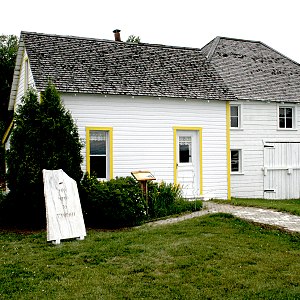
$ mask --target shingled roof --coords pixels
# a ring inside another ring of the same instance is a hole
[[[166,46],[140,43],[141,44],[68,36],[50,35],[27,32],[21,32],[20,42],[26,49],[37,90],[43,90],[46,86],[49,79],[53,81],[59,91],[66,92],[125,95],[171,97],[212,100],[234,100],[235,96],[228,89],[221,78],[199,49]]]
[[[222,78],[229,89],[238,99],[243,100],[278,101],[283,102],[300,102],[300,65],[261,42],[228,38],[224,37],[217,37],[201,49],[201,51]]]

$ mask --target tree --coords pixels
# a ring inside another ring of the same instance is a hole
[[[81,152],[82,144],[80,140],[77,127],[72,118],[70,112],[66,110],[62,103],[58,92],[53,84],[49,82],[48,86],[42,96],[40,107],[41,116],[43,118],[40,130],[41,132],[43,147],[41,154],[44,154],[45,159],[43,166],[47,169],[62,169],[79,184],[83,174],[81,168],[82,159]]]
[[[5,127],[4,122],[0,120],[0,193],[2,188],[4,189],[5,185],[5,158],[4,160],[5,154],[5,150],[4,146],[1,142],[2,138],[2,136],[4,136],[5,131]]]
[[[7,112],[10,93],[12,83],[13,79],[14,68],[17,54],[18,46],[18,38],[14,35],[0,35],[0,121],[8,122],[8,117],[9,117]]]
[[[10,93],[13,77],[15,63],[18,47],[18,40],[16,36],[12,35],[0,35],[0,190],[4,183],[5,164],[4,157],[4,147],[1,142],[3,136],[5,132],[5,129],[9,126],[10,117],[8,114],[8,105]]]
[[[60,96],[53,84],[49,83],[46,89],[42,94],[41,105],[39,102],[35,90],[29,89],[24,98],[22,104],[18,109],[14,119],[15,125],[11,135],[10,148],[7,154],[7,164],[8,170],[7,175],[10,205],[13,209],[15,218],[22,224],[39,226],[44,225],[45,215],[42,169],[62,169],[72,178],[79,182],[82,176],[80,165],[82,161],[81,151],[82,145],[79,138],[78,130],[70,114],[61,103]]]
[[[140,42],[140,37],[139,36],[131,35],[130,35],[127,40],[126,42],[136,43],[140,43],[141,41]]]

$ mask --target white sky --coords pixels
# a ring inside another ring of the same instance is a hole
[[[80,0],[53,0],[49,1],[37,0],[3,0],[0,6],[0,34],[14,34],[19,36],[21,30],[45,33],[69,35],[107,39],[114,39],[112,31],[117,28],[121,30],[121,39],[125,41],[130,34],[140,36],[142,42],[179,46],[194,47],[200,48],[217,36],[221,36],[261,41],[290,58],[300,63],[300,40],[298,36],[300,32],[300,0],[181,0]]]

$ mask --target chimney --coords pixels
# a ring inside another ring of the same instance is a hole
[[[113,31],[115,37],[115,41],[117,41],[121,42],[121,40],[120,31],[122,30],[116,29]]]

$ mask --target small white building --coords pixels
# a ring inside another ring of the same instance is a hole
[[[300,89],[300,65],[261,42],[224,38],[217,37],[203,48],[202,52],[224,81],[227,86],[239,101],[230,102],[231,114],[230,146],[231,152],[231,194],[235,197],[252,198],[285,199],[300,198]]]
[[[300,66],[262,43],[224,38],[216,38],[201,49],[124,42],[22,32],[9,105],[9,110],[15,110],[27,88],[32,85],[39,93],[43,91],[50,79],[60,92],[65,107],[69,109],[78,127],[80,136],[85,144],[83,151],[84,161],[82,167],[83,171],[95,172],[99,179],[108,180],[117,176],[129,176],[133,170],[150,170],[158,181],[174,182],[180,184],[187,199],[197,197],[230,199],[231,196],[253,198],[300,198],[300,162],[299,109],[297,105],[300,101]],[[9,148],[9,129],[3,139]]]

